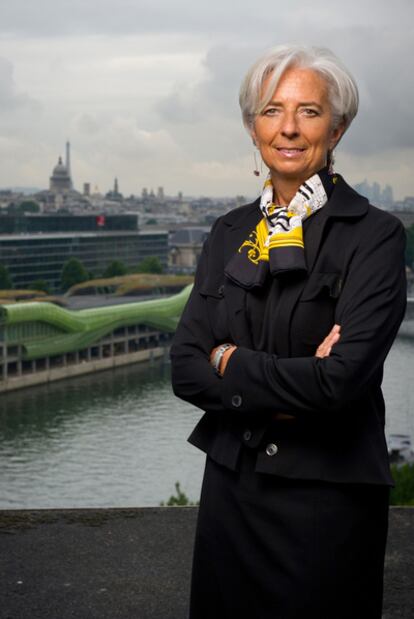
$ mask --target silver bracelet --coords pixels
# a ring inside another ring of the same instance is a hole
[[[221,361],[225,352],[229,349],[233,347],[233,345],[228,343],[226,343],[219,346],[214,354],[211,364],[218,375],[221,376],[220,371],[220,367]]]

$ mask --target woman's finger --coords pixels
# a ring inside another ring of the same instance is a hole
[[[335,324],[329,333],[318,347],[316,351],[315,356],[319,358],[324,358],[330,355],[333,345],[339,341],[340,337],[340,332],[341,328],[340,325]]]

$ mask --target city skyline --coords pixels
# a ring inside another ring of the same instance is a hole
[[[114,191],[115,184],[118,192],[118,184],[120,193],[124,198],[133,197],[138,198],[151,193],[154,195],[161,190],[164,195],[164,186],[153,187],[148,185],[138,188],[136,192],[129,195],[122,191],[122,181],[115,175],[102,189],[97,186],[90,188],[91,193],[98,191],[103,195]],[[367,193],[380,194],[388,194],[389,202],[393,202],[394,189],[391,185],[379,182],[375,178],[370,183],[367,178],[358,181],[353,185],[356,190],[363,195]],[[47,190],[48,180],[47,175],[43,185],[38,187],[18,186],[0,186],[0,191],[11,191],[17,194],[33,195],[39,192]],[[210,198],[208,194],[190,195],[180,190],[175,195],[167,190],[164,196],[167,198],[173,198],[178,194],[185,198],[196,199],[202,197]],[[76,186],[73,182],[73,189],[81,193],[85,189],[84,185],[91,185],[86,180],[82,187]],[[58,164],[62,163],[63,158],[60,154],[57,159]],[[213,196],[219,198],[230,198],[230,195],[224,196]],[[408,197],[412,196],[404,196],[403,199]],[[374,198],[373,204],[376,203]]]
[[[300,42],[329,47],[343,60],[357,79],[362,99],[359,114],[336,152],[336,168],[352,185],[365,180],[393,186],[396,201],[413,194],[414,116],[411,104],[413,87],[408,62],[413,50],[412,29],[414,6],[409,0],[397,0],[390,6],[385,0],[348,3],[346,11],[338,0],[327,3],[317,0],[309,6],[294,0],[287,7],[265,0],[257,11],[245,0],[237,7],[215,0],[200,7],[181,0],[171,5],[165,0],[129,2],[113,0],[63,3],[41,0],[35,7],[18,0],[11,6],[3,7],[0,31],[0,152],[3,164],[0,173],[0,186],[5,188],[19,186],[42,187],[67,138],[73,143],[72,173],[75,187],[80,190],[86,181],[104,193],[118,176],[123,195],[139,194],[143,187],[164,186],[169,194],[221,196],[236,195],[256,196],[263,181],[253,176],[253,150],[250,139],[243,128],[237,102],[239,84],[250,63],[269,46],[289,42]]]

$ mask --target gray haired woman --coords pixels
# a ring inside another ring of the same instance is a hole
[[[188,440],[207,454],[195,542],[190,615],[192,619],[242,617],[261,619],[357,619],[381,619],[383,570],[388,517],[388,493],[392,482],[384,433],[384,403],[381,391],[383,365],[405,311],[404,231],[397,218],[370,205],[333,170],[333,151],[357,112],[359,95],[354,80],[340,61],[329,50],[285,45],[271,50],[253,65],[241,86],[240,101],[244,123],[269,171],[260,199],[218,218],[203,249],[192,293],[176,332],[171,352],[174,393],[206,411]]]

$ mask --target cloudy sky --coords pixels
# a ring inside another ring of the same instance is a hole
[[[271,0],[230,2],[225,0],[39,0],[0,0],[0,187],[19,186],[46,187],[52,169],[68,138],[72,145],[72,172],[77,189],[86,181],[106,192],[118,176],[121,190],[126,195],[162,185],[170,196],[181,190],[187,195],[255,195],[261,183],[252,175],[253,147],[241,123],[238,102],[238,86],[248,66],[267,48],[282,43],[296,42],[329,47],[345,62],[358,81],[361,97],[360,113],[338,149],[336,168],[352,183],[366,180],[392,184],[396,198],[414,194],[414,80],[413,76],[414,38],[414,0]]]

